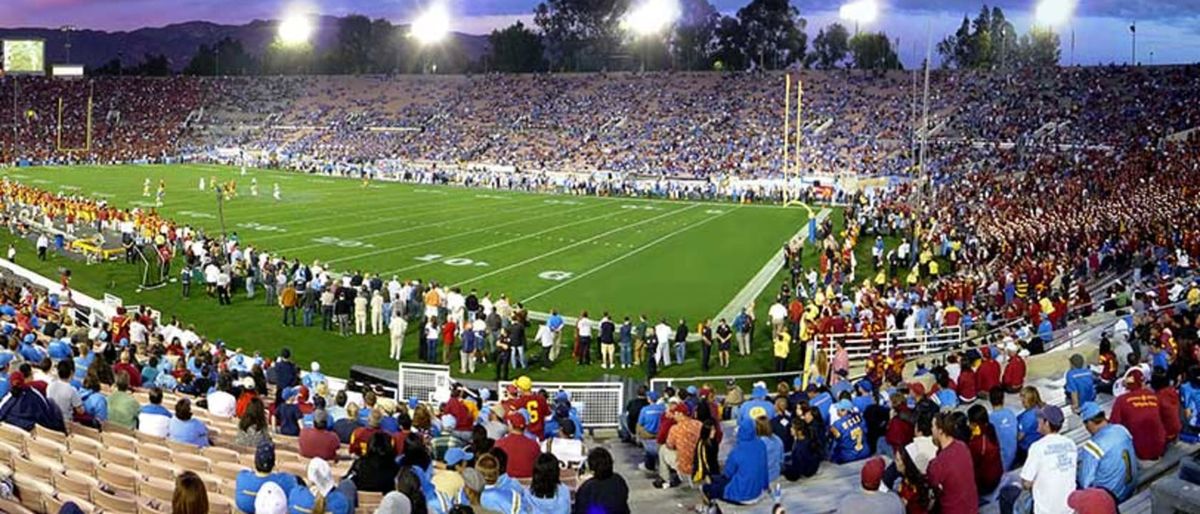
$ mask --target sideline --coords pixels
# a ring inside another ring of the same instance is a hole
[[[770,283],[785,263],[783,253],[777,250],[758,272],[730,301],[725,307],[711,319],[715,322],[721,319],[725,319],[731,323],[734,317],[751,302],[755,300]],[[817,225],[823,223],[832,212],[829,208],[823,208],[814,218]],[[792,237],[800,237],[802,245],[806,244],[805,233],[808,229],[807,219],[805,225]]]

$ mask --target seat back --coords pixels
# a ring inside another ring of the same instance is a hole
[[[123,494],[120,492],[108,492],[102,487],[93,487],[91,494],[93,503],[96,507],[105,512],[124,513],[131,513],[136,512],[137,508],[136,496],[131,493],[127,494]]]

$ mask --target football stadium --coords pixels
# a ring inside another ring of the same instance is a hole
[[[1200,513],[1200,271],[1200,60],[1200,8],[1158,0],[1120,6],[1071,0],[983,3],[960,1],[619,0],[188,2],[148,11],[139,0],[75,0],[0,7],[0,513],[525,514],[732,513],[1029,514]]]

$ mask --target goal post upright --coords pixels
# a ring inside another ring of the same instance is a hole
[[[790,72],[788,78],[788,86],[785,96],[785,160],[783,169],[784,185],[784,206],[798,205],[808,208],[804,203],[799,201],[795,192],[800,175],[800,169],[803,117],[803,84],[801,76],[797,77],[795,117],[794,151],[792,153],[792,160],[787,160],[787,140],[793,136],[788,126],[788,120],[792,115],[789,104],[791,95],[790,86]]]

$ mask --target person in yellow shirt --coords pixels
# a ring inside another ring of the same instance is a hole
[[[939,276],[940,270],[939,263],[935,260],[930,260],[928,264],[929,276],[935,279]]]
[[[1200,288],[1194,283],[1189,290],[1186,296],[1186,300],[1189,310],[1195,310],[1200,304]]]
[[[788,355],[789,357],[791,338],[787,330],[779,330],[774,337],[774,346],[775,368],[776,372],[782,372],[786,371]]]

